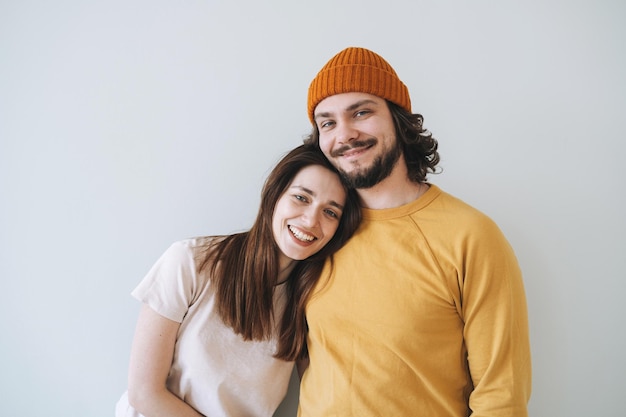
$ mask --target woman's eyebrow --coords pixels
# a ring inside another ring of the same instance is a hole
[[[289,188],[296,188],[301,190],[313,196],[316,196],[316,193],[310,189],[304,186],[298,185],[293,185]]]
[[[298,185],[293,185],[289,188],[296,188],[305,192],[306,193],[310,194],[311,196],[316,197],[316,193],[312,190],[304,186]],[[342,210],[344,209],[344,206],[333,200],[331,200],[327,203]]]

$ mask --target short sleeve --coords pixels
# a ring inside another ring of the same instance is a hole
[[[181,323],[193,300],[198,284],[198,279],[194,253],[189,241],[181,241],[173,244],[164,252],[137,287],[132,291],[131,295],[140,301],[146,304],[159,314],[169,319]]]

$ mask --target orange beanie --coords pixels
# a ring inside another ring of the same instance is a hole
[[[314,78],[309,87],[307,105],[308,115],[312,123],[314,123],[314,110],[321,101],[330,96],[337,94],[351,92],[360,92],[372,94],[390,101],[411,112],[411,104],[408,89],[401,81],[392,67],[381,56],[367,49],[355,47],[349,47],[340,52],[330,59]]]

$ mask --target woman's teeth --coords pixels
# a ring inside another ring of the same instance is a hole
[[[288,226],[289,229],[294,236],[299,240],[307,242],[313,241],[315,238],[314,236],[307,234],[290,226]]]

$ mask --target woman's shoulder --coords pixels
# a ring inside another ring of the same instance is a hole
[[[170,244],[160,257],[156,265],[163,267],[173,268],[177,270],[186,265],[183,269],[197,270],[199,265],[203,265],[216,244],[224,240],[226,236],[200,236],[196,237],[187,238],[176,241]]]
[[[214,236],[197,236],[183,239],[173,242],[168,250],[186,252],[195,254],[204,252],[218,244],[226,239],[227,235],[216,235]]]

